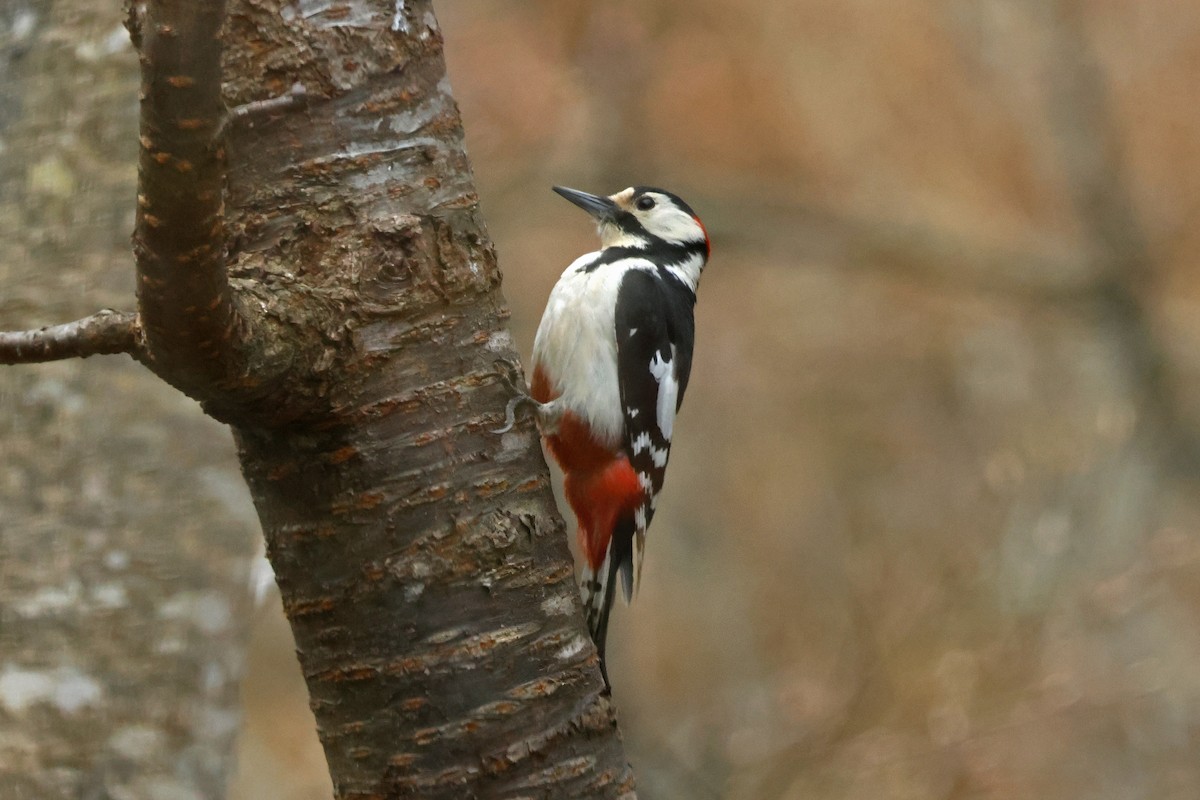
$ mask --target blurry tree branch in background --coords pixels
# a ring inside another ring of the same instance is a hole
[[[128,359],[79,358],[90,354],[127,353],[146,359],[135,314],[93,309],[133,305],[129,235],[134,213],[137,147],[137,58],[121,25],[120,3],[55,0],[0,4],[0,328],[34,328],[0,335],[0,361],[66,359],[34,369],[0,369],[0,741],[0,795],[7,797],[155,796],[220,797],[233,767],[247,631],[255,606],[248,588],[259,526],[237,475],[228,432]],[[42,321],[77,319],[74,323],[34,329]]]
[[[1143,424],[1151,426],[1147,432],[1167,454],[1166,464],[1194,478],[1200,476],[1200,432],[1189,430],[1178,413],[1162,345],[1155,336],[1146,306],[1158,276],[1147,238],[1142,229],[1130,190],[1124,153],[1103,67],[1086,39],[1086,6],[1078,0],[1056,0],[1047,3],[1031,2],[1028,7],[1049,34],[1060,67],[1049,72],[1048,116],[1078,216],[1087,238],[1095,276],[1092,286],[1096,306],[1125,346],[1130,374],[1141,395]]]
[[[44,357],[119,350],[141,355],[152,372],[201,402],[208,413],[232,427],[293,633],[338,798],[510,796],[633,798],[633,779],[582,620],[571,561],[536,434],[528,422],[502,437],[493,435],[507,400],[494,372],[496,359],[516,359],[499,290],[500,273],[477,206],[456,106],[446,83],[439,27],[428,2],[323,7],[294,19],[249,2],[199,2],[158,0],[131,4],[130,30],[142,56],[141,150],[135,235],[139,315],[101,315],[86,323],[0,336],[5,361],[28,360],[30,341]],[[275,102],[298,87],[310,103]],[[253,110],[225,119],[225,105]]]

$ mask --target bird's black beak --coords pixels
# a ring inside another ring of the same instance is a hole
[[[595,195],[560,186],[554,186],[552,190],[574,204],[582,208],[599,221],[608,221],[614,218],[618,210],[614,201],[607,197]]]

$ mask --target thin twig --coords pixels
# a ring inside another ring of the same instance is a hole
[[[85,358],[93,355],[126,353],[141,361],[147,361],[140,325],[136,314],[105,309],[90,316],[71,322],[33,330],[0,332],[0,364],[6,365],[45,362],[70,358]]]

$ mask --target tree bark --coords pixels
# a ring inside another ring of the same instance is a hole
[[[140,316],[152,371],[203,402],[206,411],[232,426],[293,631],[338,798],[633,797],[633,782],[582,617],[570,556],[532,423],[497,437],[507,397],[497,377],[496,360],[515,361],[496,259],[481,218],[462,141],[461,122],[447,83],[437,22],[428,2],[350,2],[316,8],[233,0],[224,30],[225,104],[239,110],[216,122],[203,90],[212,83],[211,12],[221,4],[162,1],[133,16],[142,51],[144,95],[137,251]],[[210,175],[228,157],[224,220]],[[194,90],[200,106],[192,117],[179,92]],[[199,43],[176,37],[192,29]]]
[[[223,389],[243,367],[242,345],[253,333],[238,328],[245,320],[235,307],[226,273],[223,205],[224,149],[217,135],[224,115],[221,97],[220,30],[225,14],[224,1],[161,0],[147,4],[144,20],[131,5],[129,29],[140,50],[142,65],[139,188],[133,245],[137,264],[139,313],[147,345],[157,373],[183,391],[203,397]]]
[[[236,426],[243,467],[258,508],[339,797],[618,797],[632,794],[632,783],[590,641],[583,629],[567,543],[532,425],[496,437],[506,398],[495,377],[497,358],[514,359],[496,260],[478,211],[457,112],[446,81],[439,30],[428,3],[356,4],[289,20],[258,6],[236,4],[229,21],[227,100],[231,106],[283,95],[298,81],[312,101],[303,112],[231,127],[230,235],[238,244],[231,274],[251,290],[284,325],[321,329],[325,346],[303,404],[324,400],[326,410],[285,431],[270,425]]]

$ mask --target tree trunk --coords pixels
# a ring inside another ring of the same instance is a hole
[[[428,2],[351,2],[314,8],[232,1],[224,30],[225,121],[212,114],[215,3],[163,0],[134,8],[131,26],[143,55],[142,151],[136,241],[140,316],[94,320],[110,341],[130,337],[138,358],[232,426],[292,627],[338,797],[633,797],[632,780],[582,617],[565,536],[531,422],[497,437],[508,393],[497,379],[497,359],[515,361],[494,253],[480,218],[456,109],[447,84],[438,25]],[[11,355],[71,338],[91,343],[75,353],[101,352],[87,334],[57,329],[0,340]],[[212,194],[228,158],[225,215]]]
[[[515,359],[498,285],[501,277],[477,207],[455,103],[449,93],[436,20],[426,3],[350,4],[351,26],[329,11],[290,20],[253,6],[235,6],[229,24],[227,99],[232,106],[287,92],[298,79],[306,94],[328,99],[265,124],[235,127],[230,143],[230,202],[239,211],[230,231],[240,248],[231,274],[270,288],[271,315],[325,333],[314,382],[296,389],[303,407],[325,406],[323,412],[283,431],[271,425],[235,425],[243,464],[263,525],[339,797],[622,796],[632,783],[598,673],[595,651],[581,627],[577,592],[562,525],[531,424],[496,437],[506,399],[495,378],[497,358]]]

